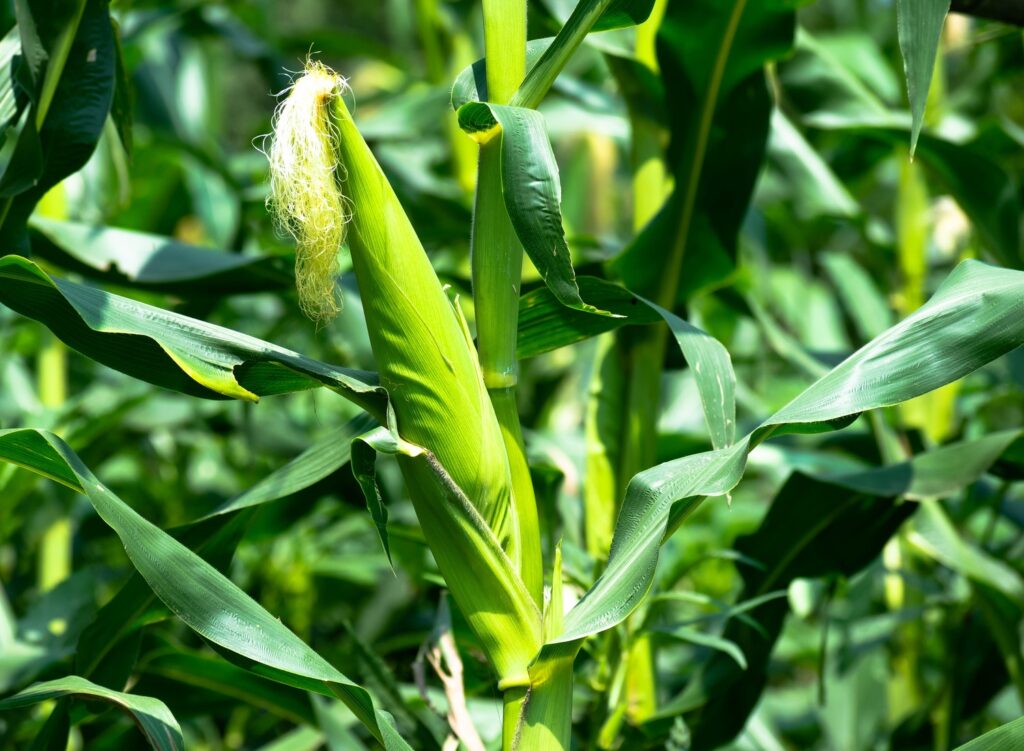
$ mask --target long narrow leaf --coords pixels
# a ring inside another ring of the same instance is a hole
[[[85,494],[99,514],[120,538],[132,562],[156,594],[181,620],[210,642],[272,672],[290,675],[313,684],[319,684],[340,697],[387,749],[409,749],[393,727],[391,717],[374,709],[370,695],[343,675],[221,573],[175,539],[138,515],[99,481],[63,440],[53,434],[24,429],[0,431],[0,460],[11,462],[59,481]]]
[[[116,691],[95,684],[78,676],[69,676],[33,685],[0,702],[0,710],[14,709],[61,697],[76,696],[98,699],[112,703],[130,714],[153,749],[160,751],[181,751],[185,748],[180,727],[168,708],[163,702],[155,698]]]

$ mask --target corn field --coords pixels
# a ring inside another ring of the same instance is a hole
[[[1020,0],[231,0],[12,0],[0,6],[0,500],[0,750],[395,751],[1011,751],[1024,748],[1024,11]]]

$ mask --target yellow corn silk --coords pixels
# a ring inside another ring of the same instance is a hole
[[[525,671],[541,644],[541,618],[519,575],[519,541],[508,462],[498,422],[483,384],[475,352],[463,320],[446,295],[409,220],[344,104],[342,79],[321,65],[313,65],[295,84],[278,117],[276,137],[271,151],[273,207],[281,224],[296,236],[300,256],[307,241],[316,253],[326,252],[326,244],[342,241],[337,222],[342,218],[382,384],[388,391],[402,438],[431,452],[469,503],[456,503],[428,457],[398,457],[426,539],[458,605],[477,634],[505,685],[527,680]],[[327,273],[333,285],[334,268],[319,259],[305,266],[312,273]],[[329,198],[302,195],[308,191],[331,191]],[[327,290],[320,279],[305,288]]]

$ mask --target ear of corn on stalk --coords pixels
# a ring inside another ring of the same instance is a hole
[[[460,316],[447,297],[410,222],[343,102],[343,79],[316,62],[295,83],[278,116],[270,155],[272,172],[271,203],[280,224],[297,237],[297,285],[301,295],[320,296],[302,303],[307,309],[330,314],[333,310],[337,246],[346,235],[382,384],[388,391],[402,438],[431,452],[398,458],[423,531],[454,598],[478,636],[505,686],[527,682],[527,667],[539,649],[542,637],[541,617],[519,574],[519,537],[508,462],[499,426],[481,378],[475,351]]]

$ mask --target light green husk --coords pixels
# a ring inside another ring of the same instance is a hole
[[[539,649],[542,636],[541,616],[520,575],[520,543],[508,461],[500,429],[481,377],[476,355],[461,316],[449,301],[412,226],[386,178],[355,125],[341,95],[342,79],[316,62],[296,82],[277,119],[277,132],[271,152],[274,205],[281,223],[295,233],[300,245],[307,242],[320,251],[341,240],[336,226],[347,224],[348,242],[382,385],[388,390],[402,438],[430,450],[473,507],[468,512],[439,490],[435,469],[422,456],[398,458],[425,537],[457,604],[472,626],[505,686],[526,683],[528,665]],[[328,265],[318,260],[310,273],[322,273]],[[323,281],[318,276],[312,284],[305,282],[307,292]]]

